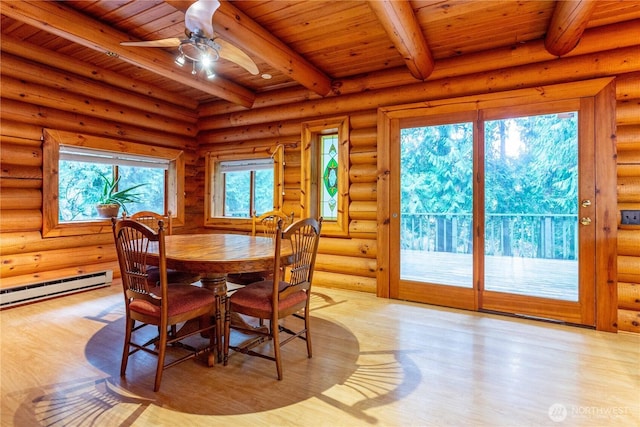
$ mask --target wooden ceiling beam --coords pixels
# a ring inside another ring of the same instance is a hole
[[[213,16],[213,23],[214,31],[223,39],[235,45],[244,51],[262,60],[308,89],[322,96],[328,95],[332,88],[332,81],[329,77],[245,14],[227,1],[220,1],[220,6]],[[194,1],[168,1],[167,3],[185,12]]]
[[[582,37],[591,16],[598,2],[591,0],[565,0],[563,1],[556,1],[555,7],[545,39],[545,47],[548,52],[556,56],[561,56],[567,54],[576,47]]]
[[[122,60],[150,71],[172,80],[236,104],[250,108],[255,100],[255,94],[244,87],[218,77],[213,80],[201,80],[194,77],[189,70],[184,70],[174,65],[174,56],[160,49],[146,49],[121,46],[119,42],[130,40],[129,36],[80,13],[60,2],[52,2],[0,1],[0,13],[19,21],[86,47],[113,56],[117,56]]]
[[[434,59],[420,27],[409,0],[370,0],[368,3],[395,46],[402,56],[411,74],[418,80],[426,80],[434,68]]]

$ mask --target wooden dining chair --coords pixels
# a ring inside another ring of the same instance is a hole
[[[310,332],[309,302],[314,268],[318,248],[322,219],[307,218],[295,222],[282,231],[282,219],[276,227],[273,278],[256,282],[240,288],[230,295],[225,301],[224,364],[227,365],[230,349],[252,356],[258,356],[276,362],[277,376],[280,381],[283,376],[281,356],[281,347],[296,338],[306,340],[307,356],[312,358],[312,346]],[[231,318],[235,313],[268,321],[268,328],[248,328],[232,323]],[[246,340],[240,345],[234,346],[229,343],[231,329],[239,330],[244,334],[256,336],[255,338]],[[293,317],[303,320],[303,325],[294,331],[289,323],[287,327],[280,323],[281,319]],[[272,340],[273,353],[253,350],[268,339]],[[285,333],[287,338],[281,339],[280,333]],[[287,261],[283,262],[283,256]]]
[[[141,350],[157,356],[157,363],[154,386],[154,392],[159,390],[164,369],[199,355],[208,353],[207,364],[212,367],[215,360],[216,336],[216,326],[212,319],[215,315],[215,306],[216,298],[213,292],[197,286],[181,284],[169,284],[167,279],[164,225],[162,220],[158,221],[157,232],[138,221],[112,218],[112,226],[124,292],[126,325],[121,370],[121,376],[125,376],[129,356]],[[165,362],[166,349],[195,334],[208,335],[208,344],[195,348],[184,345],[175,350],[187,353],[172,359],[169,363]],[[148,279],[148,268],[147,257],[150,250],[155,244],[159,258],[159,284],[151,285]],[[156,327],[157,336],[151,339],[141,330],[147,326]],[[175,326],[190,321],[191,328],[184,328],[175,333]]]
[[[252,235],[256,236],[260,235],[274,239],[279,220],[283,222],[283,229],[294,222],[294,212],[288,215],[281,211],[277,210],[273,210],[262,214],[258,216],[252,215]],[[272,271],[260,271],[258,272],[252,272],[232,273],[227,276],[227,281],[236,285],[245,285],[269,278]]]
[[[158,223],[161,219],[165,226],[165,235],[172,235],[173,231],[172,224],[172,216],[170,210],[166,216],[152,211],[139,211],[129,216],[123,215],[123,219],[130,219],[146,225],[157,232],[158,230]],[[200,275],[196,273],[174,270],[176,269],[167,269],[168,281],[170,283],[175,283],[190,284],[200,280]],[[152,285],[157,284],[159,280],[159,271],[157,267],[149,266],[147,270],[148,275],[148,279]]]
[[[288,215],[282,211],[278,210],[274,210],[272,211],[266,212],[258,216],[252,215],[252,235],[255,236],[259,235],[260,233],[266,237],[275,238],[276,230],[279,221],[283,220],[283,229],[294,222],[294,212]]]

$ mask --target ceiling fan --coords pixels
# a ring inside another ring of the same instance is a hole
[[[243,68],[253,75],[257,75],[259,71],[254,61],[245,53],[237,47],[226,41],[216,37],[212,24],[213,15],[220,5],[219,0],[198,0],[187,9],[185,16],[185,29],[186,39],[170,38],[150,41],[128,42],[120,42],[122,46],[145,47],[161,47],[165,48],[174,47],[178,48],[179,53],[175,61],[177,65],[182,66],[188,61],[192,63],[192,74],[198,74],[197,66],[199,65],[209,79],[216,77],[211,64],[221,58],[235,63]]]

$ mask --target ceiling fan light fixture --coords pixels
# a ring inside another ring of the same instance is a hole
[[[185,57],[183,54],[179,54],[176,58],[175,61],[176,65],[180,66],[181,68],[185,63]]]
[[[205,68],[206,78],[210,80],[214,79],[216,75],[214,71],[213,70],[209,68]]]

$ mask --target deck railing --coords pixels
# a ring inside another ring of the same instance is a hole
[[[577,215],[569,214],[546,215],[540,214],[486,214],[485,219],[485,254],[490,255],[572,260],[576,259],[578,228]],[[401,249],[471,254],[472,250],[472,214],[401,213]]]

